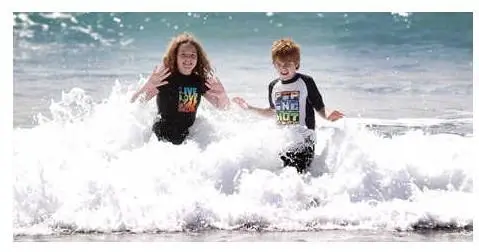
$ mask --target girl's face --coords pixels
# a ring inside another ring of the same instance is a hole
[[[274,63],[273,62],[275,68],[278,73],[280,80],[286,81],[291,79],[295,76],[297,64],[295,62],[289,61],[284,62],[279,60],[275,60]]]
[[[197,61],[197,51],[195,47],[191,44],[187,43],[183,44],[181,44],[178,49],[177,58],[177,66],[180,73],[184,75],[190,75],[195,67],[196,67]]]

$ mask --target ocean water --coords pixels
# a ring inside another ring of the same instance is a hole
[[[470,204],[473,200],[474,141],[473,126],[473,22],[472,13],[13,13],[13,220],[13,238],[17,241],[311,241],[472,241],[474,212]],[[159,62],[171,37],[183,31],[191,32],[201,41],[230,97],[241,96],[256,106],[267,106],[267,85],[275,76],[270,57],[271,42],[282,37],[291,37],[300,44],[302,54],[300,71],[314,78],[328,108],[341,110],[347,117],[332,124],[317,117],[316,155],[309,173],[299,176],[292,167],[282,168],[276,154],[295,137],[275,127],[273,121],[249,114],[234,106],[228,111],[218,111],[205,101],[200,107],[197,120],[187,141],[179,146],[158,142],[150,130],[156,111],[156,103],[132,104],[128,100]]]

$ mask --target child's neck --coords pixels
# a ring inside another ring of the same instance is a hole
[[[298,73],[296,72],[289,78],[285,79],[281,79],[282,82],[289,82],[295,79],[296,78]]]
[[[179,74],[187,76],[192,75],[193,72],[186,73],[181,71],[182,70],[178,70],[178,72]]]

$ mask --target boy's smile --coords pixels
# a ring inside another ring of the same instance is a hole
[[[274,62],[274,66],[278,73],[279,74],[279,78],[284,81],[291,79],[295,76],[296,72],[296,63],[290,61],[286,62],[282,62],[282,61],[277,60]]]

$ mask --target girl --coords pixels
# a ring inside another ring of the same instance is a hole
[[[187,33],[183,33],[172,39],[163,58],[163,65],[157,66],[144,86],[133,95],[131,102],[134,102],[141,94],[145,93],[141,100],[143,102],[148,101],[155,96],[158,110],[160,117],[153,125],[153,130],[159,141],[166,141],[176,144],[181,144],[189,133],[188,130],[195,122],[197,109],[203,97],[217,108],[222,109],[228,108],[230,103],[223,86],[219,79],[213,75],[213,72],[206,54],[200,44],[193,35]]]

